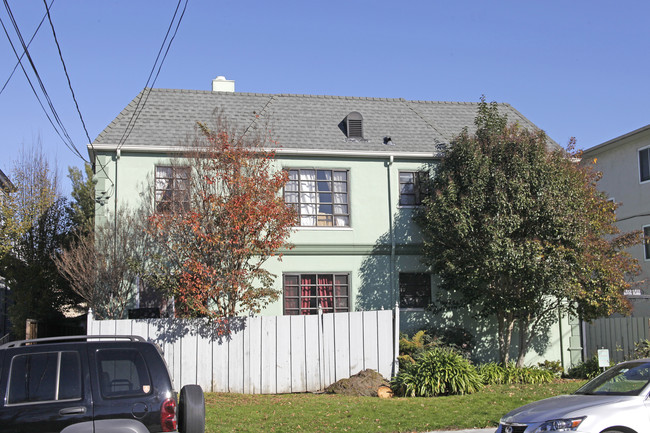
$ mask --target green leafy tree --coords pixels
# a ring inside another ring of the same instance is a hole
[[[68,177],[72,184],[72,188],[71,219],[74,226],[82,235],[89,233],[93,230],[94,226],[95,204],[95,187],[96,181],[93,180],[93,174],[91,165],[86,163],[83,171],[76,167],[68,167]]]
[[[456,138],[432,182],[432,197],[427,200],[418,219],[425,239],[424,260],[440,277],[442,293],[454,293],[455,303],[446,303],[447,307],[472,305],[477,316],[497,319],[500,362],[508,363],[514,335],[518,335],[516,364],[522,365],[532,339],[559,314],[576,313],[586,320],[630,309],[623,292],[631,286],[627,277],[638,272],[638,263],[623,249],[639,241],[638,233],[620,235],[615,225],[615,205],[595,188],[599,175],[588,165],[578,165],[575,156],[565,151],[548,151],[546,135],[541,131],[529,131],[514,124],[508,125],[495,103],[489,104],[482,99],[475,122],[477,128],[474,134],[464,131]]]
[[[0,272],[6,279],[12,303],[9,309],[9,314],[14,334],[20,337],[24,335],[26,318],[44,321],[61,319],[63,310],[77,306],[78,299],[58,272],[51,256],[66,243],[71,227],[67,201],[59,194],[56,170],[51,170],[39,144],[28,148],[23,148],[13,167],[11,178],[16,190],[2,200],[2,223],[3,254],[0,263]]]

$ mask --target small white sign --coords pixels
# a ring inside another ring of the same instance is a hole
[[[610,365],[609,354],[609,350],[607,349],[599,349],[598,352],[598,359],[599,367],[604,368],[608,368]]]

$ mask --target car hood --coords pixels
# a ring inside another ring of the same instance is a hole
[[[608,411],[611,411],[613,405],[622,404],[637,400],[641,397],[601,395],[563,395],[542,400],[525,405],[507,413],[501,420],[510,423],[532,423],[567,417],[590,415],[599,410],[599,406],[608,405]]]

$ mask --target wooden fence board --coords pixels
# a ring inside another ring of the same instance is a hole
[[[380,311],[322,314],[315,316],[270,316],[241,318],[229,323],[234,324],[229,335],[219,335],[210,322],[169,319],[96,320],[88,314],[88,335],[138,335],[160,346],[177,391],[186,384],[198,383],[205,391],[265,394],[319,391],[340,379],[347,378],[366,368],[376,369],[389,380],[398,352],[398,347],[394,339],[396,314],[389,310]]]

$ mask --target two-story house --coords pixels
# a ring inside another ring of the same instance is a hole
[[[285,201],[296,205],[299,210],[299,223],[290,239],[295,248],[285,252],[282,261],[269,260],[265,267],[277,276],[276,286],[282,293],[280,300],[268,306],[264,313],[269,315],[316,314],[319,306],[326,312],[340,312],[400,308],[402,329],[409,330],[434,324],[432,315],[424,309],[432,302],[435,279],[421,262],[421,236],[412,215],[422,200],[423,177],[433,173],[451,140],[465,127],[473,130],[477,103],[420,101],[398,99],[282,94],[239,93],[234,91],[234,82],[219,77],[213,81],[213,91],[191,90],[143,89],[88,147],[96,168],[97,221],[101,222],[114,212],[116,203],[137,203],[143,188],[159,188],[152,196],[174,196],[162,193],[173,188],[178,174],[169,162],[170,158],[181,155],[197,121],[210,123],[216,109],[242,130],[256,127],[269,128],[276,142],[276,168],[289,171],[290,180],[284,191]],[[526,128],[537,127],[509,104],[500,104],[499,108],[508,118]],[[462,326],[449,317],[436,326]],[[561,346],[555,334],[553,350],[558,351]]]
[[[583,163],[589,164],[593,163],[598,171],[602,172],[602,178],[598,184],[599,189],[605,191],[611,199],[620,204],[616,214],[617,225],[623,233],[638,230],[643,231],[644,243],[629,249],[630,253],[638,260],[643,272],[636,278],[638,283],[628,294],[633,307],[632,316],[650,316],[650,124],[590,148],[583,152]]]

